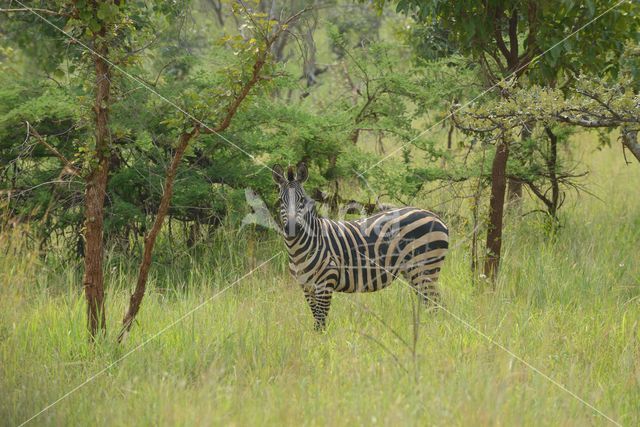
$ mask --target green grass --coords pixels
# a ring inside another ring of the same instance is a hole
[[[34,424],[73,425],[351,425],[355,424],[416,425],[607,425],[606,419],[446,312],[420,314],[418,334],[414,350],[413,294],[402,281],[377,294],[335,296],[326,333],[316,333],[300,290],[286,274],[284,255],[218,296],[218,292],[254,265],[284,248],[278,240],[264,240],[255,248],[256,262],[246,259],[246,235],[222,234],[210,249],[196,255],[159,253],[138,322],[123,347],[113,344],[134,278],[135,268],[120,256],[108,259],[108,337],[93,347],[86,342],[83,298],[79,290],[78,265],[66,265],[52,256],[45,260],[24,249],[18,232],[2,236],[0,270],[0,424],[17,425],[126,354],[125,358],[35,419]],[[469,271],[469,252],[464,235],[453,230],[454,249],[440,278],[447,310],[465,320],[621,424],[640,425],[640,217],[640,166],[625,166],[618,148],[587,155],[593,171],[587,184],[602,200],[585,195],[572,199],[563,211],[564,228],[552,239],[536,216],[508,218],[502,276],[496,290],[473,286]],[[128,352],[210,297],[208,304],[127,356]]]

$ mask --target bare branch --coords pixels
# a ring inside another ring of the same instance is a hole
[[[34,137],[41,144],[45,147],[51,152],[62,162],[64,166],[66,171],[73,175],[77,176],[81,175],[79,170],[61,153],[53,146],[46,141],[37,131],[37,130],[30,125],[28,121],[24,123],[26,123],[27,129],[29,135]]]
[[[0,9],[0,12],[6,13],[21,12],[28,12],[33,13],[34,11],[39,13],[60,16],[68,16],[70,15],[64,13],[40,8],[28,8],[24,7],[26,8],[4,8]]]

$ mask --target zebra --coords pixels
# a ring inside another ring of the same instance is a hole
[[[402,274],[427,306],[435,303],[439,307],[439,294],[436,284],[448,247],[448,228],[436,215],[428,211],[411,207],[391,209],[366,218],[350,221],[336,221],[318,216],[314,201],[305,192],[303,185],[308,177],[308,167],[302,161],[295,167],[289,165],[286,175],[281,165],[273,165],[273,178],[279,188],[280,215],[289,262],[289,270],[301,287],[314,318],[316,330],[324,330],[333,292],[373,292],[387,287],[398,275]]]

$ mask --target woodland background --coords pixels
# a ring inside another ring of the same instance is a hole
[[[349,423],[468,424],[597,424],[614,421],[630,426],[640,421],[640,263],[640,188],[638,4],[627,1],[300,1],[249,1],[201,0],[167,2],[77,0],[73,1],[4,1],[0,8],[0,374],[2,419],[16,425],[38,414],[37,423],[158,424],[345,424]],[[434,210],[451,228],[452,254],[442,273],[445,312],[422,313],[405,283],[376,294],[336,297],[327,334],[315,334],[301,293],[286,271],[284,248],[274,223],[266,220],[278,208],[269,165],[305,160],[311,169],[306,189],[326,217],[355,218],[390,206],[411,205]],[[39,415],[48,404],[64,396],[64,400]]]

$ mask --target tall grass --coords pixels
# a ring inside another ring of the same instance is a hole
[[[440,277],[446,309],[484,333],[485,338],[445,312],[420,314],[420,327],[415,347],[412,315],[413,293],[403,282],[375,294],[334,296],[327,333],[314,333],[310,313],[296,284],[287,276],[284,254],[220,295],[223,288],[284,247],[276,236],[257,238],[248,231],[223,231],[196,253],[172,250],[165,241],[159,249],[139,318],[124,346],[115,345],[115,336],[135,275],[135,265],[115,253],[109,256],[107,277],[108,335],[94,347],[87,343],[78,265],[63,265],[54,255],[44,259],[23,247],[20,233],[0,235],[0,421],[8,425],[21,423],[113,362],[118,363],[36,418],[33,423],[61,425],[210,425],[299,424],[316,425],[381,424],[425,425],[606,425],[608,420],[489,341],[500,343],[606,414],[624,425],[640,425],[640,196],[640,169],[636,164],[625,167],[619,152],[609,149],[589,155],[593,170],[588,185],[602,200],[582,195],[564,208],[562,230],[550,237],[543,221],[532,216],[508,218],[504,261],[497,289],[472,285],[467,244],[456,245]],[[121,360],[131,350],[210,297],[208,304]],[[466,238],[453,232],[454,242]]]

